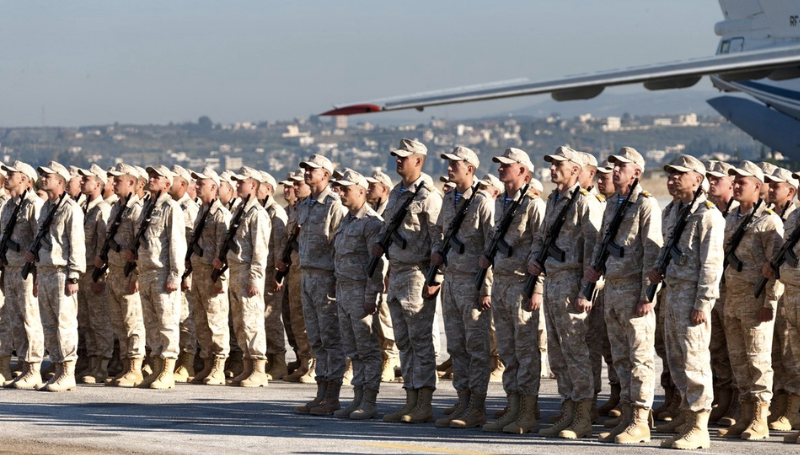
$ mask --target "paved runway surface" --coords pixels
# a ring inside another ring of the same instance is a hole
[[[588,439],[571,441],[527,435],[487,434],[478,429],[459,430],[435,428],[434,423],[415,425],[388,424],[378,420],[356,422],[342,419],[305,416],[294,414],[293,407],[313,397],[316,386],[273,381],[264,389],[201,386],[181,384],[173,391],[132,390],[92,385],[79,386],[77,391],[60,394],[0,389],[0,454],[57,454],[62,455],[112,453],[147,454],[248,454],[285,453],[308,454],[410,454],[414,453],[513,454],[585,452],[617,454],[661,450],[657,445],[666,435],[656,435],[650,444],[634,446],[604,444]],[[782,434],[775,433],[768,441],[754,443],[713,438],[711,449],[702,453],[798,454],[800,446],[782,443]],[[390,412],[403,404],[404,396],[400,384],[383,384],[379,399],[380,413]],[[557,412],[558,402],[554,380],[543,380],[541,402],[543,420]],[[455,400],[455,394],[450,381],[442,381],[434,396],[435,415],[441,417],[441,409]],[[488,405],[490,413],[505,405],[500,384],[491,384]],[[344,387],[343,401],[352,397],[351,389]],[[597,424],[595,435],[603,429]]]

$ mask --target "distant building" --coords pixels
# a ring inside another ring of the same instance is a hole
[[[619,131],[621,128],[621,117],[607,117],[606,124],[601,128],[605,131]]]
[[[698,126],[699,124],[696,113],[691,113],[689,114],[679,116],[678,124],[681,126],[685,126],[689,127]]]
[[[241,157],[237,157],[225,156],[224,159],[224,168],[227,170],[236,170],[240,169],[243,165],[243,160]]]
[[[335,128],[340,129],[344,129],[348,128],[348,116],[342,115],[338,115],[340,116],[334,116],[334,120]]]
[[[672,126],[672,119],[668,118],[655,118],[653,121],[653,126]]]

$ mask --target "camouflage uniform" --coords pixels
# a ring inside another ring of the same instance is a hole
[[[228,324],[229,308],[227,278],[226,274],[221,275],[222,292],[218,295],[214,290],[215,285],[210,278],[213,271],[212,259],[217,258],[225,240],[231,215],[216,198],[210,207],[203,205],[200,209],[194,229],[198,229],[198,224],[207,210],[211,210],[206,220],[197,245],[202,254],[195,250],[191,259],[193,282],[191,289],[192,310],[202,359],[227,358],[230,350],[230,334]]]
[[[719,296],[712,310],[711,317],[711,324],[712,330],[709,348],[711,356],[711,364],[716,386],[721,389],[735,387],[735,382],[728,352],[728,345],[725,333],[724,324],[724,311],[726,299],[726,285],[722,279],[719,286]],[[738,202],[733,201],[729,213],[735,211],[738,207]]]
[[[269,241],[271,229],[269,217],[255,197],[251,197],[244,209],[237,232],[233,239],[234,245],[228,252],[227,260],[230,270],[229,298],[233,316],[234,334],[245,358],[253,360],[266,360],[267,343],[264,325],[264,316],[265,306],[263,292],[265,281],[265,270],[269,249]],[[247,286],[254,286],[260,291],[255,296],[248,296]]]
[[[6,307],[5,302],[5,291],[0,287],[0,357],[4,357],[11,356],[14,346],[12,335],[12,328],[10,322],[10,308]],[[2,208],[6,205],[10,198],[8,194],[4,190],[0,189],[0,213],[2,213]],[[0,226],[0,234],[3,228]]]
[[[550,255],[542,265],[546,271],[543,293],[544,307],[547,330],[547,341],[550,366],[556,377],[559,393],[562,399],[576,402],[593,400],[594,394],[593,374],[589,358],[589,349],[586,343],[587,320],[588,314],[574,311],[574,303],[580,292],[584,266],[590,263],[600,223],[601,213],[590,200],[594,198],[585,189],[578,193],[555,243],[556,247],[565,252],[565,259],[562,263]],[[544,225],[535,233],[529,262],[535,260],[543,246],[547,231],[556,220],[563,207],[579,184],[575,183],[561,195],[555,189],[548,198]]]
[[[785,286],[785,291],[781,302],[786,328],[785,336],[781,347],[783,356],[783,362],[786,367],[786,380],[783,386],[787,392],[793,395],[800,395],[800,267],[793,267],[790,261],[785,261],[780,270],[780,280]],[[800,223],[800,210],[795,210],[787,219],[785,226],[784,240],[787,240]],[[800,254],[800,242],[792,249],[795,255]]]
[[[178,203],[165,192],[155,201],[151,199],[147,204],[156,204],[138,252],[137,268],[139,285],[148,345],[151,349],[151,356],[167,359],[177,359],[179,352],[181,305],[179,291],[168,292],[164,289],[167,283],[173,284],[179,287],[184,269],[187,244],[185,237],[185,222]],[[145,208],[140,216],[139,227],[144,220]]]
[[[782,283],[774,279],[769,281],[759,298],[754,298],[753,287],[760,277],[763,264],[769,260],[782,243],[783,227],[778,215],[766,208],[761,204],[734,254],[744,263],[742,272],[737,272],[734,267],[729,266],[724,272],[727,292],[724,316],[725,335],[728,342],[728,349],[731,365],[740,394],[740,401],[769,403],[772,397],[773,373],[771,362],[772,339],[775,321],[758,322],[758,310],[764,306],[777,310],[777,302],[782,290]],[[741,221],[748,213],[740,213],[738,209],[730,212],[726,220],[725,237],[726,244],[739,227]]]
[[[453,363],[453,386],[460,391],[470,390],[474,393],[486,394],[491,371],[490,361],[491,353],[489,339],[490,335],[491,313],[479,310],[479,303],[482,296],[491,296],[492,285],[489,273],[481,289],[476,289],[474,279],[479,269],[478,260],[491,241],[494,228],[494,203],[489,193],[483,190],[477,190],[459,230],[454,238],[461,241],[465,247],[462,255],[455,248],[451,248],[446,257],[442,290],[442,302],[448,350]],[[438,226],[443,231],[450,225],[463,204],[473,196],[474,188],[465,190],[458,202],[455,198],[455,189],[444,196]],[[433,242],[433,252],[443,249],[441,237]]]
[[[607,339],[607,331],[604,316],[604,299],[599,295],[595,299],[586,321],[587,325],[586,338],[586,344],[589,350],[589,360],[592,370],[595,399],[602,389],[602,367],[604,352],[604,347],[608,344]],[[605,197],[597,192],[595,187],[588,189],[589,194],[586,200],[591,207],[592,213],[603,213],[606,204]],[[613,367],[610,358],[608,362],[609,370],[609,382],[613,382],[611,380]]]
[[[635,310],[638,302],[646,299],[645,292],[649,282],[646,273],[654,268],[663,242],[660,211],[656,200],[637,185],[630,197],[631,206],[627,210],[613,242],[625,249],[623,257],[610,256],[606,262],[605,281],[605,319],[607,324],[615,370],[620,379],[621,390],[620,401],[638,408],[651,408],[654,394],[655,369],[654,350],[655,324],[655,313],[651,311],[646,316],[636,317]],[[603,236],[624,197],[616,193],[608,201],[603,217],[603,229],[598,233],[594,256],[599,257]]]
[[[424,174],[406,189],[400,182],[393,188],[388,199],[384,220],[391,220],[406,198],[411,197],[420,185],[424,187],[409,206],[407,214],[396,233],[406,241],[405,249],[395,240],[386,252],[391,268],[389,279],[387,301],[391,314],[395,339],[400,355],[402,375],[405,389],[436,388],[436,359],[433,341],[433,326],[436,303],[435,297],[424,299],[422,295],[426,272],[430,264],[432,240],[441,230],[436,226],[442,205],[442,197],[430,183],[430,177]]]
[[[334,274],[333,237],[345,213],[340,201],[330,188],[325,188],[315,200],[310,196],[299,203],[297,221],[302,228],[298,237],[300,267],[302,271],[301,292],[307,335],[316,360],[316,376],[318,381],[342,383],[345,367],[345,356],[343,351],[336,300],[336,282]]]
[[[197,349],[197,335],[195,322],[192,311],[195,303],[191,301],[192,295],[190,291],[185,292],[179,289],[180,297],[180,331],[179,344],[180,352],[186,353],[194,356]],[[194,233],[194,226],[198,216],[199,210],[198,204],[185,193],[177,202],[184,216],[185,234],[187,245],[192,240]],[[190,275],[187,279],[191,285],[194,275]]]
[[[772,366],[774,371],[773,382],[773,392],[778,393],[784,391],[789,371],[794,367],[789,361],[784,358],[783,347],[786,343],[786,336],[788,328],[784,308],[784,294],[779,298],[778,307],[775,313],[775,324],[772,342]],[[796,210],[794,205],[790,204],[785,212],[780,216],[782,220],[788,220],[788,217]]]
[[[381,375],[381,358],[380,347],[376,332],[373,327],[373,315],[364,313],[364,304],[368,301],[377,302],[383,289],[382,259],[378,264],[378,268],[372,278],[368,278],[364,271],[371,258],[371,246],[378,241],[382,223],[382,218],[366,204],[354,215],[348,214],[343,218],[334,235],[334,258],[339,325],[345,354],[352,359],[353,373],[352,385],[379,391]]]
[[[306,330],[302,302],[301,279],[303,274],[300,268],[299,247],[295,239],[295,244],[292,249],[291,258],[291,263],[288,274],[285,279],[287,288],[289,304],[289,321],[297,346],[297,355],[298,359],[308,360],[313,357]],[[288,219],[287,226],[297,226],[297,207],[295,204],[287,213]],[[288,238],[291,234],[291,229],[286,229],[285,234],[284,245],[288,240]]]
[[[86,255],[84,235],[84,217],[82,211],[76,202],[66,196],[62,202],[49,200],[44,203],[39,218],[40,227],[52,209],[58,205],[47,234],[42,241],[37,265],[38,275],[39,304],[44,332],[45,345],[52,361],[57,363],[77,360],[78,332],[77,313],[78,309],[77,294],[66,296],[67,279],[78,279],[86,269]]]
[[[519,206],[510,225],[503,238],[512,249],[508,256],[499,250],[495,256],[492,268],[493,281],[492,290],[492,311],[496,329],[495,336],[497,340],[498,352],[505,366],[503,374],[503,388],[507,394],[539,395],[541,356],[538,347],[531,342],[536,339],[539,322],[539,311],[532,312],[527,310],[527,302],[524,296],[528,259],[535,233],[541,229],[545,213],[545,203],[537,196],[530,192]],[[512,195],[501,194],[495,202],[495,225],[498,226],[510,205],[520,197],[521,189]],[[538,291],[542,291],[540,284]]]
[[[378,318],[373,318],[376,329],[378,332],[379,340],[381,344],[381,349],[383,360],[391,359],[395,359],[399,357],[399,351],[395,341],[391,313],[387,301],[387,293],[382,291],[380,297],[380,304],[378,310]],[[383,216],[389,199],[385,201],[381,201],[380,205],[374,209],[378,215]],[[384,276],[388,273],[388,261],[385,261]]]
[[[135,193],[130,198],[125,206],[121,206],[123,201],[117,201],[112,207],[108,218],[112,221],[120,210],[124,210],[119,227],[113,239],[108,255],[108,273],[106,280],[108,287],[109,305],[111,324],[120,346],[120,357],[132,359],[143,359],[145,355],[145,348],[146,334],[144,326],[143,311],[139,292],[130,293],[129,284],[132,277],[124,277],[124,269],[126,262],[125,251],[131,249],[136,231],[136,224],[141,214],[143,203]]]
[[[271,222],[272,229],[271,231],[269,251],[266,268],[266,275],[264,297],[265,295],[265,328],[267,344],[267,353],[280,356],[285,356],[286,350],[284,329],[281,319],[283,296],[284,292],[283,288],[279,291],[273,291],[273,282],[275,281],[276,261],[280,259],[286,242],[285,235],[286,224],[288,220],[285,210],[270,196],[263,205]]]
[[[657,305],[654,310],[656,315],[656,328],[654,344],[656,355],[661,359],[662,365],[662,372],[660,378],[660,384],[665,390],[674,389],[675,385],[671,376],[669,363],[667,355],[665,327],[665,305]],[[672,209],[676,209],[681,205],[679,200],[674,199],[662,209],[662,235],[665,244],[673,222],[670,218],[674,214]],[[668,283],[663,281],[656,295],[656,302],[664,302],[666,298]]]
[[[717,297],[724,256],[723,245],[724,219],[713,203],[707,201],[705,195],[697,198],[677,246],[682,254],[679,261],[672,260],[666,271],[665,279],[668,283],[666,299],[662,303],[665,316],[664,334],[668,361],[672,378],[682,397],[681,408],[695,412],[711,409],[713,398],[713,388],[710,364],[710,353],[708,349],[711,333],[710,313]],[[664,225],[664,232],[672,233],[681,211],[676,205]],[[706,315],[706,322],[695,326],[691,320],[692,310],[702,310]]]
[[[33,276],[23,280],[20,272],[25,263],[25,254],[38,230],[39,218],[43,202],[34,192],[29,190],[22,198],[16,198],[4,205],[0,219],[0,229],[5,230],[17,203],[22,205],[10,240],[19,246],[19,252],[10,247],[7,253],[9,264],[5,265],[3,274],[8,321],[12,341],[19,358],[28,363],[41,363],[44,353],[44,336],[38,300],[33,294]],[[11,345],[7,351],[11,353]],[[2,350],[7,350],[5,344]]]
[[[101,292],[95,293],[93,289],[94,258],[99,254],[106,236],[108,218],[111,208],[99,195],[95,200],[86,201],[84,208],[84,235],[86,247],[86,273],[82,274],[79,285],[78,300],[79,323],[86,322],[85,331],[86,348],[88,356],[106,359],[111,359],[114,347],[113,334],[110,318],[107,288],[104,286]],[[99,284],[105,285],[105,281],[98,280]]]

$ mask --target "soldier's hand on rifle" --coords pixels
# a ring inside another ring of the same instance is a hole
[[[273,292],[279,292],[281,291],[283,287],[283,283],[278,283],[273,277],[272,282],[272,288]]]
[[[648,273],[648,277],[651,284],[660,284],[663,279],[663,277],[659,271],[655,269],[653,269]]]
[[[653,303],[642,300],[637,303],[636,309],[636,313],[637,317],[642,317],[646,315],[653,310]]]
[[[259,294],[259,290],[257,286],[252,285],[248,285],[246,290],[249,297],[251,297],[255,296]]]
[[[435,297],[438,292],[439,292],[441,285],[429,286],[426,284],[423,288],[423,293],[422,297],[426,299]]]
[[[437,266],[442,266],[444,263],[444,259],[442,255],[438,252],[433,252],[431,256],[431,263]]]
[[[223,288],[222,281],[220,278],[213,286],[213,292],[218,295],[223,293]]]
[[[76,284],[68,283],[67,283],[65,287],[65,295],[70,296],[78,293],[79,288],[79,284],[75,283]]]
[[[165,284],[165,291],[169,293],[176,291],[177,291],[179,287],[178,284],[173,283],[168,280]]]
[[[139,291],[139,287],[138,280],[134,279],[129,281],[129,293],[135,293]]]
[[[536,293],[534,292],[531,297],[529,301],[526,309],[530,312],[539,311],[543,301],[543,297],[542,294]]]
[[[32,292],[34,297],[38,297],[38,284],[35,280],[34,282]]]
[[[187,277],[187,278],[181,281],[181,290],[185,292],[188,291],[190,291],[191,288],[190,283],[190,278]]]
[[[594,268],[590,266],[585,269],[584,280],[588,282],[594,283],[596,282],[601,278],[602,274],[594,269]]]
[[[219,270],[220,270],[224,267],[224,263],[217,258],[215,257],[213,261],[212,262],[213,267]]]
[[[528,264],[528,272],[531,276],[538,277],[544,271],[539,263],[535,260]]]
[[[373,257],[380,257],[384,254],[384,250],[378,243],[373,244],[371,251]]]
[[[134,262],[136,261],[136,257],[135,253],[131,250],[126,250],[126,261],[129,262]]]
[[[691,314],[691,318],[692,324],[696,326],[697,325],[704,324],[707,320],[706,314],[704,311],[700,310],[693,309]]]
[[[93,282],[91,285],[92,292],[95,294],[100,294],[103,292],[105,285],[102,281],[100,281],[96,283]]]
[[[26,250],[25,254],[25,258],[26,262],[33,263],[34,263],[36,259],[35,255],[29,251]]]
[[[287,270],[289,266],[289,265],[285,263],[280,259],[278,259],[276,263],[276,269],[279,271],[283,272]]]
[[[492,265],[488,258],[484,255],[479,256],[479,261],[478,265],[482,268],[487,269]]]
[[[768,307],[763,307],[759,309],[758,316],[759,322],[767,322],[771,321],[774,317],[774,312],[772,308]]]
[[[768,279],[773,279],[775,276],[775,272],[769,262],[767,262],[763,265],[762,270],[762,274]]]
[[[491,297],[489,296],[481,296],[479,301],[479,305],[478,309],[481,311],[485,311],[490,309],[491,307]]]
[[[376,298],[372,299],[369,298],[364,301],[363,308],[365,315],[372,315],[376,314],[378,310],[377,301],[378,295]]]
[[[105,264],[105,263],[99,255],[96,255],[94,259],[94,266],[97,268],[102,268]]]
[[[588,313],[592,308],[592,302],[588,300],[581,295],[576,299],[575,304],[576,310],[582,313]]]

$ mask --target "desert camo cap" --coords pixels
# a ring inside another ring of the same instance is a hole
[[[664,170],[668,172],[674,171],[682,173],[693,171],[703,176],[704,178],[707,171],[705,165],[698,159],[689,155],[680,155],[674,159],[668,164],[664,166]]]
[[[502,155],[493,157],[492,161],[497,163],[506,164],[517,163],[521,164],[531,172],[535,169],[528,154],[522,150],[517,148],[507,148]]]
[[[478,169],[480,162],[475,152],[468,148],[463,146],[456,146],[451,153],[441,153],[441,158],[450,160],[459,161],[464,161]]]
[[[318,154],[314,154],[305,161],[301,162],[300,165],[301,168],[321,168],[327,170],[332,176],[333,172],[333,165],[331,161],[327,158],[323,156]]]
[[[342,174],[340,178],[336,179],[336,183],[342,186],[347,186],[356,185],[361,186],[365,189],[368,189],[369,184],[364,176],[356,171],[350,169],[346,169]]]
[[[421,155],[427,155],[427,147],[419,141],[405,138],[400,141],[399,148],[391,152],[391,155],[402,157],[406,157],[414,154]]]
[[[579,153],[570,147],[568,146],[559,146],[556,150],[554,154],[545,155],[543,159],[547,162],[560,161],[570,161],[575,164],[582,167],[583,165],[583,160]]]
[[[149,166],[145,169],[149,176],[151,174],[155,174],[164,177],[169,181],[171,186],[174,180],[175,175],[176,174],[164,165],[158,165],[156,166]]]
[[[390,177],[385,173],[379,170],[375,170],[370,177],[365,177],[368,183],[379,183],[384,185],[389,188],[392,188],[394,185]]]
[[[729,175],[737,176],[750,177],[756,177],[759,181],[764,182],[764,177],[762,169],[759,166],[752,162],[747,160],[745,160],[740,163],[738,167],[732,168],[728,171]]]
[[[66,167],[59,163],[54,161],[50,161],[47,166],[41,166],[37,169],[40,174],[57,174],[61,176],[68,182],[71,178],[70,172]]]
[[[107,184],[108,179],[106,171],[102,169],[98,164],[92,164],[89,169],[78,169],[79,175],[84,176],[93,176],[103,183],[103,185]]]
[[[792,172],[784,168],[776,167],[776,168],[772,175],[764,175],[765,182],[787,183],[788,184],[798,190],[798,185],[800,185],[797,178],[794,177]]]
[[[208,179],[212,180],[219,188],[220,182],[220,177],[216,171],[212,168],[210,166],[206,166],[201,172],[192,172],[191,177],[197,180]]]
[[[28,177],[30,180],[35,181],[37,178],[37,174],[32,166],[17,159],[11,166],[4,164],[0,164],[0,167],[7,172],[19,172]]]
[[[619,163],[634,163],[640,168],[642,172],[645,170],[645,162],[641,154],[635,149],[631,147],[622,147],[616,155],[613,155],[608,158],[609,162],[614,164]]]

